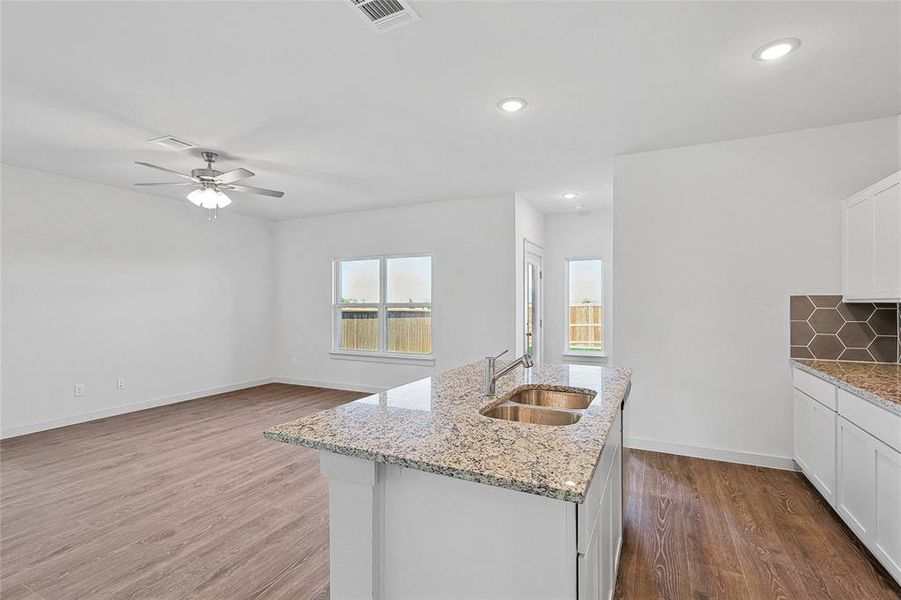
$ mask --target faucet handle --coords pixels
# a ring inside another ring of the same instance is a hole
[[[507,349],[506,349],[496,356],[492,357],[486,357],[486,359],[493,361],[495,361],[502,356],[508,352],[509,352],[509,348]]]

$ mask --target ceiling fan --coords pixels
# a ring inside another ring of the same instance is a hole
[[[134,184],[140,186],[154,186],[165,185],[188,186],[196,188],[187,195],[187,199],[197,206],[207,209],[209,218],[215,218],[219,208],[223,208],[231,203],[231,199],[225,194],[223,190],[251,193],[280,198],[284,196],[284,192],[249,186],[235,184],[235,182],[254,176],[253,172],[243,168],[239,168],[224,172],[213,169],[213,164],[219,155],[213,152],[202,152],[201,157],[207,164],[206,168],[193,169],[189,175],[153,164],[137,161],[136,164],[173,174],[188,180],[183,182],[138,183]]]

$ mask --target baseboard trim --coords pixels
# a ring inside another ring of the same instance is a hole
[[[251,380],[164,397],[97,410],[8,428],[0,429],[0,438],[5,439],[87,422],[119,415],[187,401],[213,395],[236,391],[274,382],[272,377]]]
[[[625,445],[630,448],[720,461],[794,471],[800,470],[792,458],[747,452],[718,449],[645,439],[630,436],[625,439]]]
[[[387,388],[375,386],[341,382],[320,380],[301,378],[278,376],[273,379],[273,382],[287,384],[350,391],[373,394],[383,392]]]

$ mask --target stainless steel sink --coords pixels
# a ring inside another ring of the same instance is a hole
[[[573,409],[587,409],[597,394],[594,392],[582,392],[562,391],[540,388],[527,388],[514,393],[509,399],[510,402],[528,405]]]
[[[581,418],[582,414],[549,408],[541,408],[533,406],[504,404],[493,408],[482,414],[491,418],[535,424],[554,426],[562,426],[574,424]]]

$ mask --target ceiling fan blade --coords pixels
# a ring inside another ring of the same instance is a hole
[[[284,192],[249,186],[237,185],[228,185],[226,189],[242,192],[253,193],[268,196],[279,198],[284,197]]]
[[[166,168],[148,163],[144,162],[136,161],[135,164],[144,166],[166,172],[177,175],[181,177],[195,181],[195,179],[190,175],[185,174]]]
[[[218,175],[215,179],[218,183],[229,184],[236,181],[254,176],[254,173],[246,169],[238,168]]]
[[[158,183],[135,183],[132,185],[143,186],[158,186],[165,185],[186,186],[190,186],[197,185],[193,182],[162,182]]]

